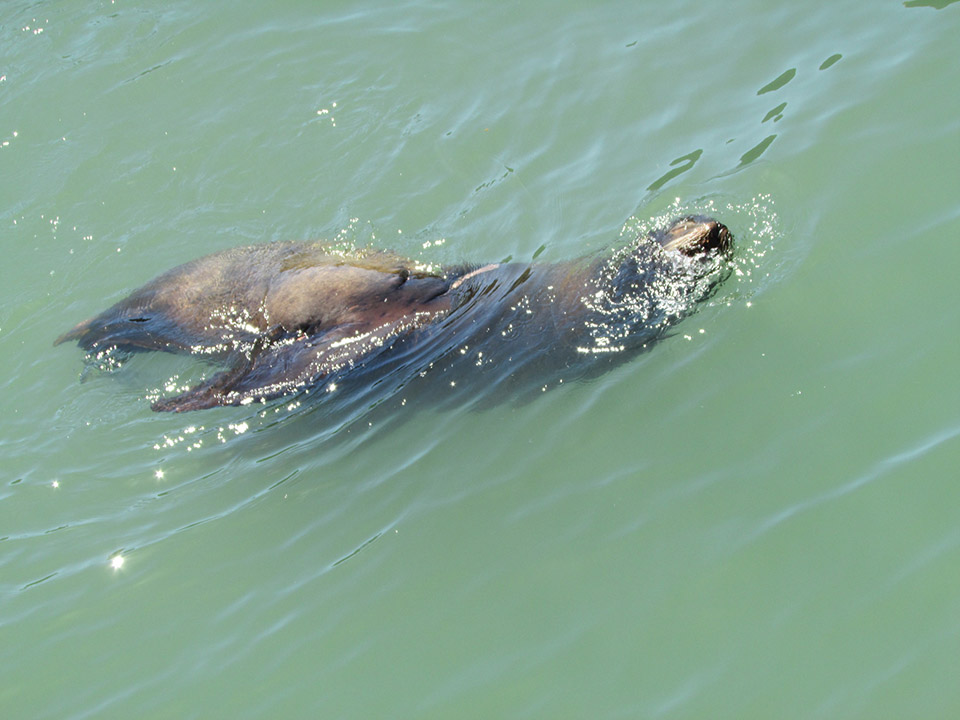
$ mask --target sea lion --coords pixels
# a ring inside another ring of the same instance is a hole
[[[643,237],[611,256],[547,264],[508,263],[432,269],[387,251],[369,250],[341,253],[317,243],[286,242],[242,247],[202,257],[164,273],[102,313],[61,335],[55,342],[75,341],[91,355],[153,350],[194,354],[223,363],[227,369],[181,394],[156,401],[152,407],[158,411],[183,411],[262,401],[332,383],[345,376],[377,374],[404,362],[417,372],[448,356],[455,363],[457,348],[479,366],[502,362],[500,377],[566,372],[574,377],[603,356],[624,357],[662,336],[668,327],[688,313],[720,281],[733,240],[729,230],[714,219],[689,215]]]

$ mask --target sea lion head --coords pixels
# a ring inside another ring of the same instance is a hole
[[[733,247],[733,238],[729,229],[715,219],[699,215],[679,217],[665,227],[648,233],[604,263],[595,277],[596,291],[586,295],[581,302],[593,313],[587,323],[589,336],[577,351],[592,354],[644,348],[665,333],[671,325],[693,312],[699,302],[707,298],[730,272],[728,259]]]
[[[701,215],[692,215],[676,219],[665,229],[652,233],[652,237],[665,251],[676,251],[688,256],[694,256],[706,253],[726,254],[732,249],[732,236],[728,228],[713,218]]]

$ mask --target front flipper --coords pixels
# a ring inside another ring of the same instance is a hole
[[[316,387],[328,377],[348,370],[372,358],[388,347],[397,338],[423,324],[435,316],[425,313],[420,316],[385,324],[372,330],[357,326],[343,326],[320,336],[302,335],[258,343],[229,368],[181,394],[154,402],[151,409],[162,412],[182,412],[222,406],[241,405],[265,401]]]

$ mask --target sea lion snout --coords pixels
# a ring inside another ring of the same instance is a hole
[[[659,233],[654,235],[654,239],[667,251],[678,251],[688,256],[692,256],[712,251],[722,254],[728,253],[732,245],[732,235],[726,226],[714,219],[706,216],[697,215],[683,217],[676,220],[667,228]]]

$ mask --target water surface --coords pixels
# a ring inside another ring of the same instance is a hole
[[[408,717],[803,718],[950,717],[959,713],[960,581],[958,310],[960,102],[954,82],[960,5],[948,3],[640,3],[366,3],[7,2],[0,29],[0,225],[5,256],[0,266],[0,452],[0,707],[5,717]],[[374,408],[340,419],[319,406],[231,408],[180,416],[152,414],[149,397],[208,368],[166,356],[139,356],[115,373],[84,372],[79,350],[50,345],[57,335],[169,267],[216,250],[254,242],[312,239],[391,248],[426,262],[556,261],[620,246],[631,232],[673,213],[705,209],[721,218],[737,235],[736,273],[710,301],[653,350],[588,382],[552,389],[529,402]]]

